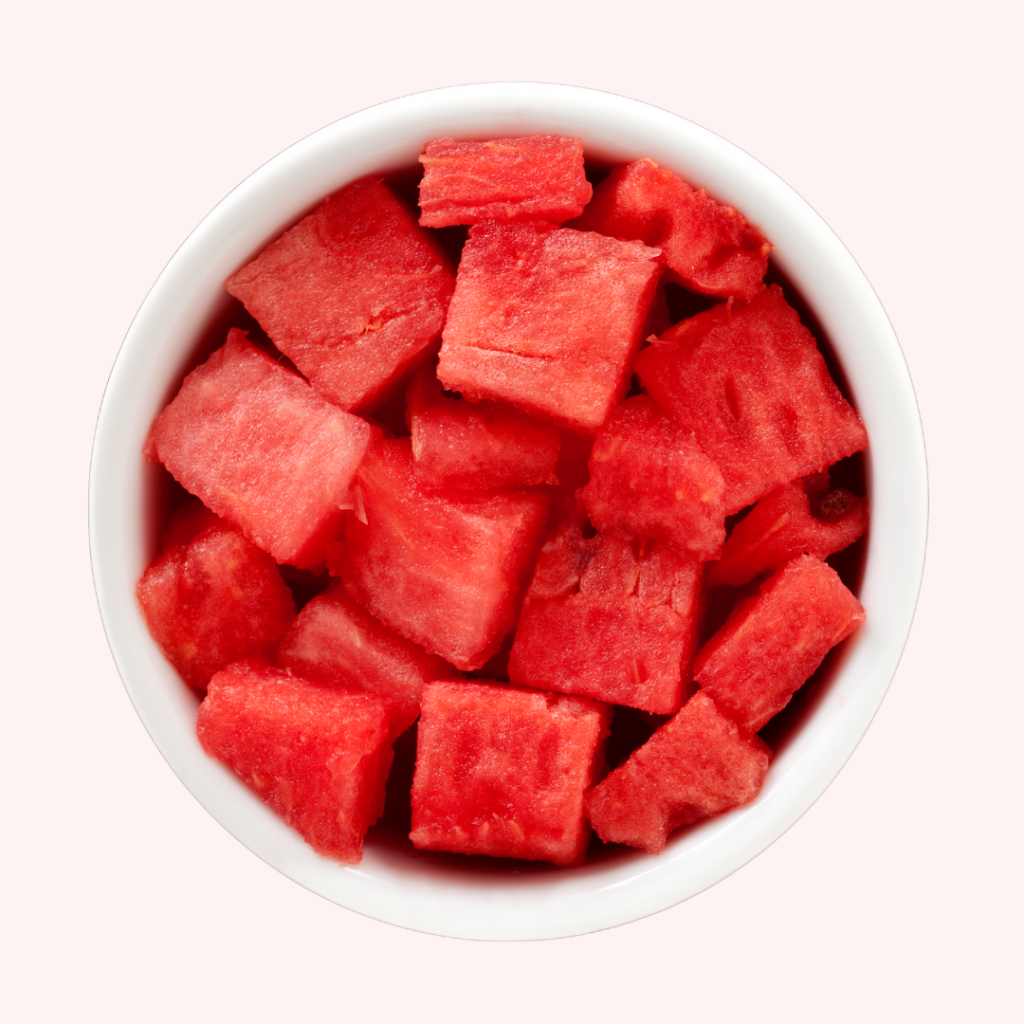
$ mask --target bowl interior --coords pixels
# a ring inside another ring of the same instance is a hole
[[[90,531],[94,576],[102,618],[121,676],[143,722],[173,769],[211,814],[252,851],[286,875],[343,906],[384,921],[443,935],[497,939],[554,937],[587,932],[637,919],[687,898],[726,876],[768,846],[808,808],[845,763],[886,693],[910,628],[923,566],[927,511],[924,447],[914,393],[898,343],[876,296],[851,256],[815,212],[768,169],[722,139],[675,115],[611,94],[560,86],[508,84],[449,88],[392,101],[345,118],[290,148],[249,177],[212,212],[174,255],[136,316],[113,368],[98,419],[90,481]],[[153,418],[175,393],[187,369],[222,340],[234,307],[223,289],[223,280],[332,191],[366,174],[393,171],[413,165],[425,142],[439,136],[487,138],[537,133],[579,135],[590,158],[613,164],[646,155],[739,209],[774,242],[773,268],[799,295],[828,345],[872,440],[862,466],[873,515],[858,592],[868,620],[858,633],[833,653],[809,700],[803,700],[776,752],[764,789],[755,804],[676,834],[660,857],[626,852],[565,871],[530,867],[468,870],[454,858],[422,856],[388,840],[369,841],[362,864],[348,868],[318,857],[226,769],[203,753],[195,736],[196,696],[184,686],[151,639],[134,598],[134,585],[155,552],[167,481],[162,468],[145,464],[140,451]]]

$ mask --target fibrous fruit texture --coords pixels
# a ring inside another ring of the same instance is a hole
[[[608,721],[607,709],[592,701],[483,682],[429,683],[424,692],[412,796],[412,841],[419,848],[547,861],[563,866],[581,861],[585,853],[589,831],[583,808],[584,795],[600,768]]]
[[[478,223],[485,220],[502,221],[542,220],[559,223],[581,214],[593,191],[585,176],[582,143],[580,139],[548,135],[473,142],[442,138],[428,143],[419,159],[425,170],[419,189],[420,224],[431,227]]]
[[[414,217],[378,178],[364,178],[339,191],[226,281],[228,292],[241,300],[274,342],[330,401],[350,411],[373,407],[412,368],[423,359],[440,334],[455,279],[439,244],[418,226]]]
[[[813,674],[831,648],[855,631],[865,618],[862,605],[827,564],[810,555],[802,555],[783,566],[762,585],[760,593],[739,604],[726,623],[698,653],[694,663],[695,679],[720,708],[748,732],[757,732],[788,703],[795,691]]]
[[[407,416],[417,477],[425,486],[463,490],[489,490],[553,484],[559,482],[555,472],[559,454],[559,439],[557,430],[502,403],[483,401],[474,403],[446,397],[432,367],[427,366],[418,374],[407,395]]]
[[[829,465],[866,447],[867,436],[860,419],[836,387],[809,331],[803,326],[777,286],[772,285],[743,306],[724,304],[679,323],[639,354],[634,367],[648,393],[683,429],[693,432],[700,447],[717,463],[726,481],[726,514],[736,512],[786,483],[826,469]]]
[[[361,489],[366,523],[351,517],[345,527],[345,543],[335,547],[328,563],[332,574],[341,576],[349,593],[392,629],[464,670],[479,669],[497,650],[512,625],[547,515],[548,496],[530,491],[463,492],[423,491],[417,487],[410,441],[402,439],[375,442],[360,467],[356,486]]]
[[[377,695],[350,692],[292,677],[289,673],[252,662],[239,662],[213,677],[198,716],[197,733],[204,750],[230,767],[240,779],[304,838],[318,853],[349,864],[360,861],[365,832],[383,810],[384,786],[393,756],[388,741],[389,701]]]
[[[638,555],[630,544],[602,535],[586,541],[575,524],[565,524],[541,550],[516,633],[509,663],[509,677],[513,682],[566,693],[574,693],[659,713],[673,713],[678,709],[692,656],[703,566],[699,561],[681,559],[665,545],[649,545]]]
[[[147,455],[160,461],[185,488],[279,561],[307,567],[322,561],[327,544],[340,526],[342,502],[370,438],[368,423],[326,402],[307,383],[252,346],[241,330],[231,329],[226,344],[186,378],[178,394],[153,423],[146,447]]]
[[[396,736],[409,727],[419,714],[421,693],[426,682],[440,678],[452,678],[458,674],[447,662],[391,631],[368,613],[336,585],[332,590],[314,598],[303,608],[277,647],[273,662],[301,677],[381,695],[393,701],[392,735]]]
[[[769,765],[770,751],[758,737],[745,734],[716,708],[714,701],[700,691],[691,698],[671,721],[664,725],[622,765],[605,778],[588,796],[587,809],[592,825],[602,841],[628,844],[656,854],[662,851],[672,830],[682,826],[751,802],[760,790]]]
[[[695,190],[678,175],[657,165],[653,160],[643,159],[617,168],[600,184],[582,217],[572,225],[580,230],[597,231],[620,239],[636,239],[661,250],[663,261],[687,288],[712,295],[748,300],[760,289],[771,247],[763,234],[731,206],[716,203],[703,189]]]
[[[622,394],[657,281],[657,251],[635,242],[622,242],[595,233],[556,228],[547,223],[503,224],[490,222],[472,227],[463,252],[455,291],[444,328],[438,375],[445,386],[469,397],[502,400],[577,430],[594,430],[602,424]]]
[[[596,529],[628,541],[661,540],[675,548],[683,557],[707,559],[716,557],[725,539],[724,480],[718,467],[699,447],[691,434],[681,429],[645,395],[632,397],[620,405],[596,437],[589,463],[590,477],[580,496]]]
[[[273,559],[222,520],[181,543],[173,543],[146,570],[135,589],[150,632],[170,662],[189,685],[204,690],[211,676],[231,663],[245,658],[267,656],[295,618],[295,603]]]

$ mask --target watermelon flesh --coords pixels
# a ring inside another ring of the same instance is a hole
[[[634,368],[653,400],[685,430],[693,432],[699,445],[718,465],[726,482],[725,514],[736,512],[790,481],[818,472],[867,446],[867,436],[860,419],[833,382],[812,337],[774,284],[742,307],[729,302],[681,322],[640,353]]]
[[[726,584],[739,587],[764,572],[774,570],[804,552],[820,559],[844,549],[859,539],[867,528],[867,502],[842,488],[829,489],[826,473],[824,489],[814,485],[817,476],[785,485],[759,501],[747,516],[735,526],[724,547],[720,559],[709,567],[707,586]]]
[[[574,522],[564,525],[542,548],[519,622],[509,662],[509,677],[512,682],[626,705],[654,713],[671,714],[679,708],[693,652],[703,566],[698,561],[681,559],[665,545],[648,545],[638,554],[631,545],[603,535],[585,541]]]
[[[349,593],[375,616],[392,629],[463,670],[479,669],[496,651],[515,622],[521,594],[540,542],[548,510],[548,495],[532,491],[425,491],[418,489],[410,439],[377,441],[369,450],[357,474],[366,523],[350,515],[345,528],[345,543],[334,546],[327,562],[332,575],[340,575]]]
[[[445,397],[432,367],[427,366],[420,371],[408,392],[407,416],[418,479],[426,486],[464,490],[480,490],[518,488],[557,483],[555,471],[559,453],[559,434],[553,427],[540,423],[505,404],[485,401],[474,403]]]
[[[420,700],[424,685],[433,679],[457,677],[458,673],[447,662],[394,633],[371,616],[338,586],[312,599],[301,611],[277,646],[273,663],[304,678],[388,697],[394,704],[391,717],[391,739],[397,738],[419,716]]]
[[[544,220],[559,223],[580,215],[594,192],[585,175],[582,143],[580,139],[555,136],[529,136],[478,142],[441,138],[428,143],[419,159],[425,171],[419,187],[420,224],[433,228],[490,221]]]
[[[590,480],[579,495],[595,528],[625,541],[659,540],[671,545],[684,557],[707,560],[718,556],[725,540],[724,480],[718,466],[699,448],[692,435],[682,430],[655,406],[647,395],[632,397],[619,406],[596,437],[589,462]]]
[[[224,763],[319,854],[346,863],[360,862],[365,833],[383,810],[384,788],[393,755],[388,742],[389,701],[383,697],[319,685],[257,662],[239,662],[211,678],[208,693],[198,712],[197,733],[204,750]]]
[[[460,263],[456,288],[444,327],[438,374],[445,386],[473,399],[488,398],[509,403],[574,430],[591,432],[601,425],[625,390],[630,368],[660,273],[656,251],[635,242],[622,242],[593,233],[558,228],[546,223],[501,224],[490,222],[471,227]]]
[[[177,481],[278,561],[309,569],[322,562],[328,545],[341,527],[341,505],[371,436],[368,423],[327,403],[307,383],[249,344],[243,331],[231,329],[226,344],[187,376],[177,396],[155,419],[146,444],[146,456],[161,461]]]
[[[746,732],[756,732],[787,705],[792,696],[816,670],[830,649],[854,632],[865,619],[863,607],[828,565],[811,555],[803,555],[787,563],[762,584],[759,593],[738,604],[723,627],[702,647],[694,661],[694,678],[706,694]]]
[[[412,841],[418,848],[551,862],[558,865],[578,864],[584,856],[590,831],[584,814],[584,794],[601,771],[609,717],[607,709],[591,701],[521,689],[489,682],[441,682],[428,683],[424,691],[412,795]]]
[[[587,795],[587,811],[594,829],[603,841],[627,844],[657,855],[663,850],[671,833],[677,828],[752,802],[760,791],[770,762],[770,751],[758,737],[746,735],[720,711],[704,692],[694,694],[677,714]]]
[[[676,174],[658,166],[652,159],[642,159],[615,169],[597,188],[592,201],[573,227],[622,239],[634,239],[661,250],[661,259],[685,286],[701,293],[744,300],[752,298],[760,288],[772,246],[757,229],[732,207],[715,203],[703,189],[695,190]]]
[[[327,399],[346,410],[366,410],[378,405],[429,352],[439,336],[455,279],[442,249],[380,180],[368,177],[343,188],[226,281],[227,290],[242,302],[276,344]]]
[[[293,598],[273,559],[222,520],[181,543],[173,543],[147,569],[137,584],[136,593],[151,635],[187,684],[204,690],[211,676],[236,660],[268,656],[296,616]],[[181,535],[203,515],[191,507],[172,524],[171,538]]]

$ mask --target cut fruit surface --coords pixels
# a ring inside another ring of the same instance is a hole
[[[501,224],[491,222],[471,227],[443,334],[438,376],[446,387],[473,399],[488,398],[508,402],[576,430],[592,431],[602,424],[623,392],[660,271],[655,251],[635,242],[621,242],[595,233],[556,228],[547,223]]]
[[[299,614],[278,646],[274,659],[275,664],[305,678],[381,695],[393,700],[392,739],[408,728],[419,714],[421,694],[426,681],[458,675],[450,664],[390,630],[370,615],[336,584],[334,589],[311,600]]]
[[[634,239],[661,250],[663,261],[687,287],[702,293],[747,300],[760,289],[772,246],[757,229],[732,207],[714,202],[703,189],[695,190],[678,175],[657,165],[652,159],[642,159],[615,169],[597,188],[591,202],[573,227],[622,239]]]
[[[820,471],[867,446],[867,434],[859,418],[833,382],[812,337],[774,284],[745,305],[725,304],[680,322],[640,353],[634,368],[650,395],[683,429],[693,432],[699,445],[718,465],[726,481],[726,514],[737,512],[785,483]]]
[[[692,434],[681,429],[644,394],[628,399],[618,407],[596,437],[589,462],[590,478],[580,496],[596,529],[627,541],[658,540],[670,544],[684,557],[704,560],[718,556],[725,538],[724,480],[718,467],[698,446]]]
[[[364,178],[343,188],[227,280],[228,292],[241,300],[274,342],[330,401],[347,410],[370,409],[427,355],[440,334],[455,278],[442,250],[402,204],[378,178]]]
[[[476,142],[444,138],[430,141],[419,159],[425,170],[419,188],[420,224],[435,228],[490,220],[504,222],[528,220],[541,220],[559,223],[581,214],[593,191],[585,175],[582,143],[580,139],[546,135]]]
[[[180,543],[174,543],[147,568],[135,590],[151,635],[188,685],[204,690],[212,674],[243,658],[268,656],[296,616],[293,598],[273,559],[223,520]],[[193,519],[205,518],[197,511]]]
[[[760,593],[738,604],[725,624],[698,653],[694,663],[695,680],[717,705],[743,729],[755,733],[788,704],[792,696],[816,670],[830,649],[855,631],[865,619],[863,607],[829,566],[811,555],[802,555],[783,566],[761,586]]]
[[[723,715],[705,693],[696,693],[669,723],[664,725],[621,766],[613,771],[587,797],[587,810],[594,829],[603,841],[627,844],[657,855],[664,849],[669,835],[677,828],[751,802],[760,791],[770,760],[770,750],[757,736],[744,735],[733,722]]]
[[[157,416],[147,440],[146,455],[163,463],[176,480],[278,561],[309,568],[323,560],[326,546],[341,526],[341,505],[371,435],[367,422],[328,403],[300,378],[251,345],[242,331],[231,329],[226,344],[186,378],[176,398]]]
[[[806,553],[822,559],[849,546],[862,536],[867,526],[867,502],[844,489],[828,489],[827,476],[824,491],[809,489],[807,483],[801,479],[776,490],[761,500],[735,528],[724,546],[720,560],[709,566],[708,586],[726,584],[741,586],[764,572],[777,569],[791,559]]]
[[[559,453],[559,435],[554,427],[537,421],[506,404],[484,401],[476,403],[445,397],[431,366],[420,371],[409,390],[407,412],[417,476],[424,487],[481,490],[518,488],[557,483],[555,471]]]
[[[509,678],[514,682],[539,688],[582,695],[666,715],[679,709],[693,653],[703,566],[699,562],[681,559],[664,545],[650,545],[639,558],[630,544],[603,535],[583,540],[577,525],[570,523],[562,527],[542,548],[522,612],[509,662]]]
[[[603,767],[603,747],[608,728],[608,710],[592,701],[483,682],[438,682],[428,684],[424,692],[412,796],[412,841],[418,848],[552,862],[561,866],[580,862],[585,853],[589,832],[583,809],[584,794]]]
[[[357,472],[366,523],[350,516],[345,528],[345,543],[334,546],[328,562],[331,573],[343,577],[346,589],[370,612],[394,630],[464,670],[479,669],[497,649],[514,624],[525,582],[540,544],[549,502],[547,494],[529,491],[463,492],[422,491],[418,487],[409,439],[375,442]]]
[[[346,863],[360,862],[364,835],[383,810],[384,786],[393,756],[388,741],[389,700],[375,695],[350,692],[296,678],[284,671],[252,662],[240,662],[214,676],[198,714],[197,733],[204,750],[223,762],[318,853]]]

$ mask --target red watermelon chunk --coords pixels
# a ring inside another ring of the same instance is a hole
[[[717,556],[725,540],[724,481],[718,466],[699,448],[692,434],[681,429],[645,395],[632,397],[620,405],[597,435],[589,462],[590,479],[580,495],[595,528],[625,541],[660,540],[670,544],[686,557],[706,560]]]
[[[824,489],[816,489],[810,478],[781,487],[764,498],[734,528],[722,551],[721,559],[709,567],[708,586],[726,584],[741,586],[764,572],[774,570],[798,555],[807,553],[822,559],[845,548],[860,538],[867,527],[867,503],[841,487],[830,491],[825,473]]]
[[[548,509],[548,495],[529,491],[463,492],[426,492],[418,489],[409,439],[379,441],[370,448],[357,476],[366,522],[350,517],[345,527],[345,543],[335,546],[328,562],[331,573],[342,577],[348,592],[390,628],[464,670],[478,669],[497,651],[505,635],[514,625],[521,594],[538,548]]]
[[[551,522],[557,524],[570,519],[582,525],[587,519],[587,513],[578,499],[578,493],[589,481],[589,461],[595,435],[562,429],[559,433],[560,446],[556,470],[557,483],[553,490]]]
[[[175,508],[161,537],[161,550],[165,551],[177,545],[187,543],[197,535],[214,526],[230,526],[224,520],[206,506],[197,498],[190,495],[187,499]]]
[[[211,676],[236,660],[267,656],[295,618],[294,600],[273,559],[222,520],[183,543],[175,543],[151,564],[137,584],[136,593],[152,637],[188,685],[204,690]]]
[[[512,406],[486,401],[475,403],[444,397],[441,385],[431,367],[424,367],[409,390],[407,412],[417,476],[425,486],[469,490],[505,489],[557,483],[555,472],[559,451],[559,433],[552,427],[516,411]]]
[[[679,176],[658,166],[652,159],[642,159],[615,169],[597,188],[590,204],[573,226],[581,230],[596,231],[619,239],[634,239],[662,250],[662,260],[686,286],[701,293],[747,300],[760,289],[772,245],[735,209],[711,200],[703,189],[695,190]]]
[[[226,281],[227,291],[243,302],[274,342],[326,398],[345,409],[368,409],[387,397],[393,386],[426,355],[439,336],[455,280],[443,251],[379,179],[365,178],[342,189]]]
[[[700,447],[719,465],[726,482],[725,513],[734,513],[788,482],[823,470],[833,463],[866,447],[867,437],[863,424],[834,384],[813,339],[777,286],[770,286],[745,305],[725,304],[681,322],[638,355],[635,369],[650,395],[685,430],[693,432]]]
[[[587,811],[594,829],[603,841],[627,844],[657,855],[664,849],[669,835],[677,828],[752,802],[760,791],[769,765],[770,751],[758,737],[743,734],[731,720],[723,716],[706,694],[698,692],[685,704],[678,714],[587,795]]]
[[[855,631],[865,619],[863,606],[828,565],[811,555],[802,555],[786,564],[760,586],[760,593],[741,602],[733,611],[726,623],[698,653],[694,663],[695,679],[705,693],[744,730],[755,733],[788,704],[794,692],[814,673],[830,649]]]
[[[522,611],[509,662],[509,677],[514,683],[590,697],[655,713],[673,713],[679,708],[694,648],[702,570],[700,562],[680,559],[665,545],[651,545],[638,556],[631,545],[603,535],[584,541],[577,524],[567,523],[543,546]]]
[[[517,224],[485,223],[472,227],[461,257],[456,287],[444,329],[438,376],[446,387],[473,399],[488,398],[508,402],[576,430],[592,431],[599,427],[622,395],[658,277],[657,251],[635,242],[622,242],[594,233],[560,229],[544,222]]]
[[[277,648],[273,663],[303,678],[381,695],[393,701],[392,722],[392,740],[409,727],[419,714],[421,694],[426,681],[442,678],[451,678],[458,674],[447,662],[394,633],[371,616],[338,586],[306,603]]]
[[[425,170],[419,188],[420,224],[433,228],[477,223],[489,220],[504,222],[538,220],[560,223],[581,214],[594,191],[585,176],[582,141],[576,138],[540,135],[480,142],[463,142],[445,137],[428,143],[419,159]]]
[[[365,834],[383,810],[384,788],[393,756],[388,740],[389,701],[383,697],[322,686],[255,662],[240,662],[215,675],[198,713],[197,734],[205,752],[223,762],[318,853],[345,863],[359,863]]]
[[[184,487],[280,562],[311,568],[323,560],[326,546],[340,528],[342,502],[371,435],[368,423],[327,403],[307,383],[250,344],[241,330],[231,329],[226,344],[186,378],[179,393],[155,420],[146,445],[146,455],[161,462]]]
[[[582,861],[590,834],[583,808],[585,793],[603,766],[603,747],[608,728],[608,710],[590,701],[489,683],[437,682],[428,684],[424,692],[412,796],[412,841],[418,848],[551,862],[562,866]]]

